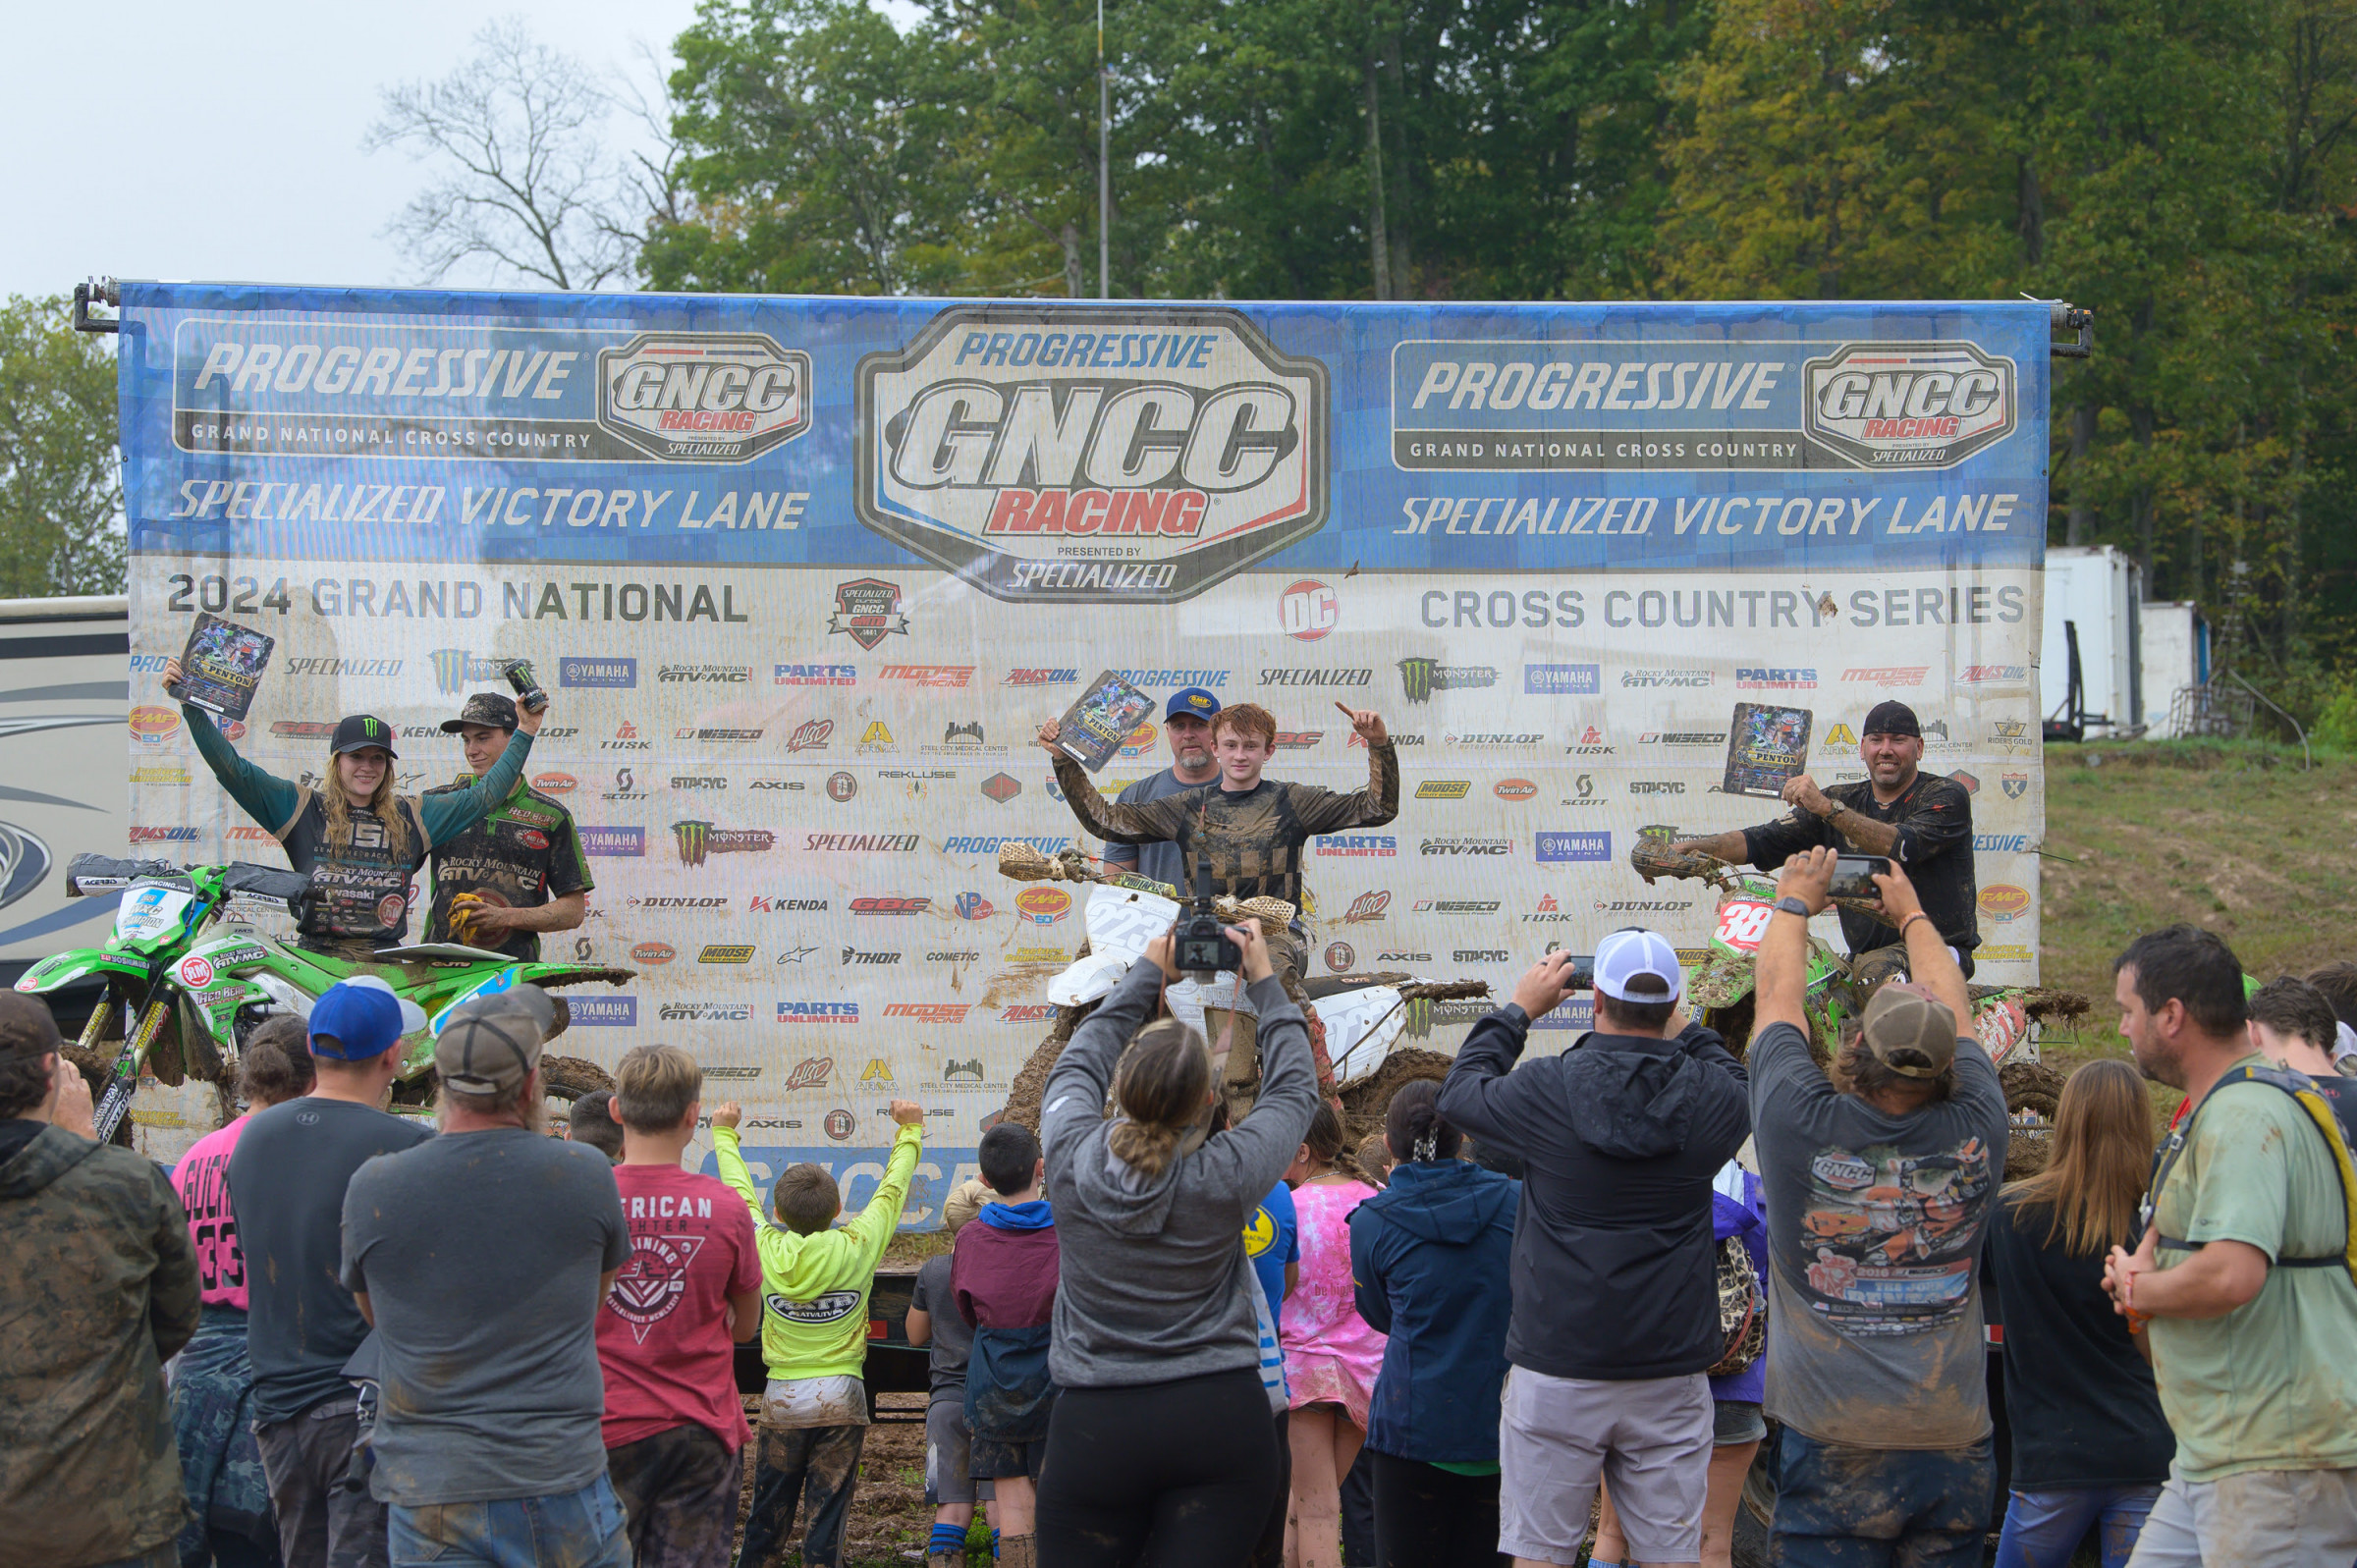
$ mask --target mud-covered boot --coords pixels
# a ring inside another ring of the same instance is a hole
[[[1000,1541],[997,1560],[998,1568],[1038,1568],[1034,1535],[1003,1537]]]
[[[951,1551],[929,1551],[924,1558],[924,1568],[968,1568],[968,1556],[963,1547]]]

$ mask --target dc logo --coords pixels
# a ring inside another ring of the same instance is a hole
[[[1281,596],[1280,609],[1281,629],[1288,636],[1305,641],[1319,640],[1334,629],[1340,621],[1339,599],[1335,591],[1321,581],[1306,579],[1290,584]]]

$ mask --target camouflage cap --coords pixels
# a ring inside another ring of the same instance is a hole
[[[37,999],[12,993],[0,993],[0,1059],[33,1058],[60,1052],[62,1041],[48,1006]]]
[[[483,726],[514,731],[520,727],[517,706],[510,697],[495,693],[479,692],[469,695],[456,719],[443,722],[440,728],[443,732],[456,734],[466,726]]]

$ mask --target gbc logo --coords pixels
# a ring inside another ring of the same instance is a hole
[[[806,353],[784,350],[765,334],[643,334],[619,348],[600,351],[598,424],[619,439],[658,460],[740,463],[806,433],[810,422],[810,361]]]

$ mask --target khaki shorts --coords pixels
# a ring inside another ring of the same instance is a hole
[[[1600,1479],[1608,1484],[1630,1562],[1697,1562],[1714,1432],[1714,1408],[1705,1375],[1626,1381],[1559,1379],[1518,1367],[1510,1368],[1501,1401],[1500,1552],[1556,1564],[1574,1564],[1586,1534]]]

